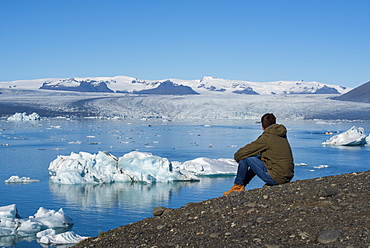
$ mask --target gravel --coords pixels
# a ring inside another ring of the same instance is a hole
[[[87,239],[74,246],[75,248],[90,247],[231,247],[262,247],[271,248],[294,247],[370,247],[370,171],[305,180],[298,180],[287,184],[250,190],[195,203],[189,203],[178,209],[159,207],[152,210],[155,216],[108,231],[97,237]]]

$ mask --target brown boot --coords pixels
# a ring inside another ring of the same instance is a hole
[[[245,190],[244,185],[238,185],[234,183],[234,185],[229,191],[225,192],[224,191],[224,196],[226,196],[230,194],[231,192],[236,191],[243,191]]]

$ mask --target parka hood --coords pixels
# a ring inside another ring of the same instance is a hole
[[[287,131],[287,130],[284,125],[278,124],[274,124],[272,125],[267,128],[266,128],[264,132],[267,133],[275,135],[282,137],[286,137]]]

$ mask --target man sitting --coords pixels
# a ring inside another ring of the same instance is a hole
[[[244,191],[245,186],[250,182],[252,178],[256,175],[268,185],[276,185],[289,182],[294,177],[294,166],[292,152],[286,135],[287,131],[284,125],[276,124],[276,119],[273,114],[267,113],[261,119],[263,133],[254,141],[239,149],[234,155],[235,161],[239,163],[238,168],[237,175],[234,182],[234,186],[228,191],[224,193],[224,197],[228,195],[233,191]]]

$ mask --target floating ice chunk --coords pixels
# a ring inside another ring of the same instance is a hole
[[[5,180],[5,183],[9,184],[14,183],[21,183],[23,184],[36,182],[40,182],[41,181],[36,179],[32,179],[29,177],[23,177],[15,176],[11,176],[9,179]]]
[[[134,151],[124,155],[124,156],[119,159],[119,168],[126,174],[130,177],[132,181],[153,182],[183,181],[198,180],[198,178],[192,173],[186,171],[182,171],[177,168],[175,169],[172,164],[168,159],[153,155],[150,153],[145,153]]]
[[[45,244],[75,244],[89,237],[83,237],[71,231],[67,231],[69,232],[66,232],[58,234],[52,234],[52,232],[49,234],[41,236],[39,242]]]
[[[330,166],[328,165],[318,165],[320,166],[316,166],[313,168],[318,169],[327,168]]]
[[[48,229],[54,229],[59,231],[57,232],[64,232],[70,230],[73,225],[72,219],[64,213],[63,208],[58,211],[50,210],[40,207],[36,214],[28,218],[22,219],[19,215],[15,204],[12,205],[0,207],[0,237],[13,235],[16,236],[31,236],[41,232],[42,231]]]
[[[28,219],[29,220],[26,220],[19,222],[21,224],[17,227],[16,231],[17,235],[22,236],[29,236],[30,234],[34,234],[42,230],[43,226],[42,223]]]
[[[296,163],[295,166],[307,166],[307,164],[305,163]]]
[[[38,220],[36,221],[42,223],[43,226],[47,226],[49,228],[58,228],[67,229],[73,225],[73,221],[70,216],[65,215],[65,214],[62,208],[57,211],[53,210],[49,210],[42,207],[40,207],[34,216],[30,216],[29,219],[34,220]]]
[[[70,141],[72,142],[68,142],[68,144],[80,144],[83,142],[81,141]]]
[[[238,165],[234,160],[230,159],[213,159],[203,157],[197,158],[193,160],[187,161],[183,163],[177,162],[172,163],[181,169],[181,170],[193,173],[198,176],[202,176],[225,175],[235,175],[237,171]]]
[[[356,127],[354,126],[348,130],[344,132],[334,136],[330,139],[322,143],[324,145],[328,145],[347,146],[351,146],[364,145],[367,143],[366,138],[365,131],[364,133],[364,128],[360,127]]]
[[[129,182],[134,181],[151,183],[156,182],[185,181],[199,180],[197,176],[231,175],[235,175],[237,170],[237,163],[231,159],[219,159],[199,158],[182,163],[180,162],[171,162],[167,159],[147,153],[133,151],[117,159],[109,153],[101,152],[97,154],[92,154],[84,152],[77,153],[73,153],[69,156],[58,156],[55,160],[51,162],[49,168],[50,180],[56,183],[67,184],[101,183],[124,182]]]
[[[70,156],[58,156],[55,160],[50,163],[49,168],[49,173],[51,181],[54,182],[64,184],[98,183],[109,183],[114,182],[114,175],[118,173],[121,174],[121,173],[118,167],[118,160],[113,155],[103,152],[98,151],[98,154],[92,154],[84,152],[76,153],[72,152]]]
[[[40,120],[41,118],[37,113],[33,113],[29,115],[25,114],[27,113],[25,112],[21,113],[16,113],[13,115],[7,118],[7,121],[33,121]]]
[[[16,218],[20,218],[17,211],[16,204],[11,204],[13,205],[4,206],[0,207],[0,218],[10,218],[8,219]]]
[[[111,154],[99,151],[97,155],[84,152],[73,153],[69,156],[59,156],[49,164],[49,170],[50,180],[55,183],[66,184],[99,183],[110,183],[118,181],[125,182],[137,181],[150,183],[155,182],[183,181],[198,180],[194,174],[186,171],[175,170],[168,159],[153,155],[150,153],[145,153],[134,151],[124,155],[118,159]]]
[[[61,129],[62,129],[62,127],[58,125],[50,125],[50,128]]]
[[[51,235],[56,235],[56,231],[53,229],[47,229],[42,231],[41,231],[36,234],[37,239],[38,238],[43,238],[41,237]]]

